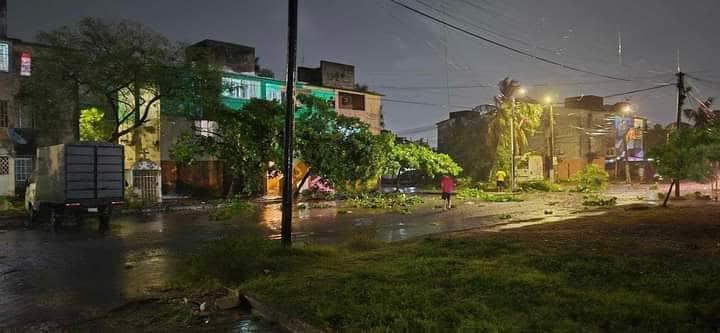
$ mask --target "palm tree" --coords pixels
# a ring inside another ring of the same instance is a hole
[[[507,77],[498,83],[499,95],[495,97],[496,109],[490,124],[487,138],[488,142],[496,143],[497,149],[495,165],[493,171],[501,169],[506,170],[510,167],[507,162],[510,158],[511,136],[509,132],[510,123],[512,115],[514,114],[515,132],[515,155],[519,155],[528,144],[528,139],[534,132],[540,124],[540,118],[542,114],[542,107],[530,99],[516,100],[515,98],[520,88],[520,82]],[[513,105],[513,101],[517,102],[515,112],[512,112]]]

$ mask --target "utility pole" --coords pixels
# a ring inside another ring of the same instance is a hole
[[[678,96],[677,99],[677,108],[676,131],[681,131],[682,110],[685,98],[686,98],[686,90],[684,82],[684,78],[685,74],[679,70],[680,68],[678,63],[678,72],[676,73],[677,79]],[[674,180],[675,186],[675,194],[676,198],[680,198],[680,182],[679,178]]]
[[[288,39],[286,91],[286,106],[284,135],[283,139],[284,149],[283,174],[284,172],[282,207],[281,234],[282,244],[287,247],[292,245],[292,224],[293,182],[293,141],[295,101],[295,93],[294,95],[296,68],[297,42],[298,0],[288,0]]]
[[[516,100],[513,95],[511,102],[512,102],[511,113],[510,125],[511,137],[511,170],[510,174],[511,180],[511,184],[510,189],[511,193],[514,193],[515,185],[515,135],[516,137],[515,130],[515,124],[514,117],[515,119]]]

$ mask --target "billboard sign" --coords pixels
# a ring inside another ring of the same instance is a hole
[[[615,134],[615,150],[618,156],[625,158],[629,161],[645,161],[644,142],[645,119],[640,118],[615,116],[614,120]]]

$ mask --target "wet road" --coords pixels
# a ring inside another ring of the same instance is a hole
[[[152,215],[144,217],[122,216],[113,218],[111,232],[107,235],[100,235],[94,230],[70,226],[53,233],[47,227],[33,230],[13,229],[0,231],[0,328],[17,327],[49,328],[102,314],[131,300],[151,295],[171,280],[175,268],[182,257],[196,250],[209,241],[235,234],[260,233],[272,238],[279,236],[280,218],[280,204],[262,205],[253,221],[236,220],[227,222],[209,221],[204,213],[173,213]],[[431,201],[413,215],[406,215],[366,210],[340,211],[331,202],[320,204],[325,207],[295,210],[294,238],[301,242],[333,243],[347,240],[360,228],[368,227],[380,239],[388,241],[400,240],[419,235],[464,227],[462,214],[438,222],[445,213],[432,207]]]
[[[123,304],[128,300],[150,295],[171,280],[175,268],[182,257],[196,250],[209,241],[235,234],[259,233],[274,238],[279,237],[280,219],[280,204],[267,204],[261,206],[256,217],[251,220],[209,221],[204,213],[173,213],[152,215],[144,218],[129,216],[115,217],[112,222],[113,228],[110,234],[103,236],[92,230],[77,228],[68,228],[55,232],[45,229],[31,230],[17,229],[0,231],[0,329],[11,327],[53,327],[58,324],[70,323],[82,318],[90,318]],[[293,235],[299,242],[332,243],[346,241],[360,230],[370,231],[379,240],[396,241],[428,234],[511,223],[518,224],[567,219],[578,216],[576,196],[564,193],[552,193],[523,202],[501,203],[457,202],[457,208],[447,211],[436,208],[442,203],[437,197],[426,197],[426,203],[417,207],[412,215],[360,209],[337,209],[334,202],[311,204],[309,209],[296,209]],[[636,191],[617,191],[625,193],[628,201],[637,196]],[[253,328],[252,322],[240,323]],[[552,209],[552,215],[548,216],[547,209]]]
[[[55,232],[47,230],[10,230],[0,233],[0,319],[0,328],[31,325],[35,323],[45,323],[51,326],[91,317],[123,304],[128,300],[152,294],[154,288],[162,287],[172,276],[174,266],[182,255],[193,251],[206,242],[237,232],[249,232],[229,225],[209,222],[203,214],[178,213],[150,216],[145,223],[134,217],[120,217],[113,219],[114,228],[111,234],[103,236],[94,231],[71,227]]]

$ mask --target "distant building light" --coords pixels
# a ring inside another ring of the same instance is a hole
[[[21,53],[20,62],[21,66],[20,67],[20,75],[23,76],[31,76],[32,67],[32,63],[31,54],[28,52],[23,52]]]

